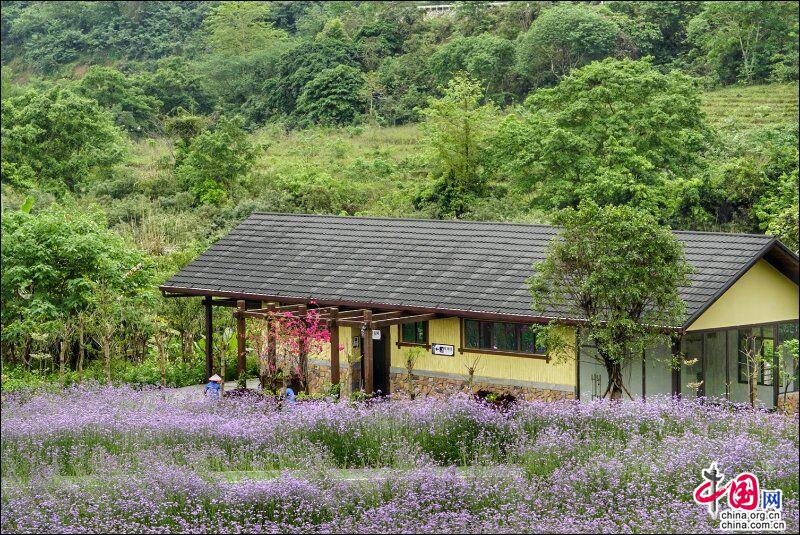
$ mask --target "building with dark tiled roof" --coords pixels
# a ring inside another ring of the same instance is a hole
[[[474,387],[533,398],[596,397],[604,392],[607,379],[603,369],[592,357],[592,348],[581,348],[579,359],[552,359],[536,342],[532,325],[558,321],[571,333],[584,321],[567,307],[533,311],[527,281],[533,264],[544,259],[547,246],[559,233],[556,227],[530,224],[255,213],[208,249],[160,288],[168,296],[203,296],[208,312],[213,305],[244,306],[246,316],[256,317],[267,310],[317,311],[335,330],[347,359],[341,359],[332,343],[327,354],[308,356],[308,383],[319,383],[344,376],[344,391],[362,387],[400,394],[406,373],[403,363],[414,346],[423,349],[413,374],[421,394],[435,394],[464,388],[467,367],[475,363]],[[624,371],[632,396],[664,393],[726,397],[745,402],[748,371],[742,368],[739,347],[756,332],[764,347],[776,347],[788,337],[797,337],[798,299],[798,257],[775,238],[762,235],[676,231],[675,236],[683,244],[686,258],[692,267],[691,284],[680,291],[688,312],[682,325],[673,326],[685,359],[681,370],[669,370],[664,363],[672,351],[658,347]],[[758,397],[768,405],[776,403],[780,379],[768,362],[759,373]]]

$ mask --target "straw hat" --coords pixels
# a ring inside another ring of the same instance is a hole
[[[222,378],[217,374],[213,374],[209,379],[209,381],[214,382],[222,382]]]

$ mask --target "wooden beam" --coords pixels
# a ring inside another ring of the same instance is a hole
[[[203,299],[203,304],[205,308],[205,345],[206,367],[206,377],[210,377],[213,373],[213,319],[211,297],[207,296]]]
[[[364,319],[337,319],[337,323],[341,326],[346,327],[361,328],[364,324]]]
[[[381,328],[386,326],[417,322],[426,321],[436,318],[437,314],[419,314],[421,315],[407,316],[403,316],[395,318],[386,319],[375,321],[373,323],[373,328]]]
[[[338,385],[340,382],[340,370],[339,347],[339,327],[337,321],[338,310],[335,307],[330,310],[331,321],[330,328],[330,341],[331,385]]]
[[[387,319],[396,318],[402,316],[403,312],[401,311],[390,311],[392,312],[375,313],[372,317],[374,321]]]
[[[364,388],[367,394],[372,394],[374,386],[373,377],[373,355],[372,324],[372,313],[369,309],[364,311],[365,328],[363,338],[363,356]]]
[[[246,310],[246,301],[242,300],[238,300],[237,303],[236,326],[237,330],[237,380],[242,378],[244,376],[246,365],[246,326],[244,313]]]
[[[341,318],[345,318],[362,317],[367,310],[368,309],[356,309],[358,310],[340,311],[338,317]]]

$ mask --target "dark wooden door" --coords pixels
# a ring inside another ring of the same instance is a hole
[[[384,395],[389,394],[390,353],[389,332],[388,327],[381,329],[381,336],[380,340],[373,340],[374,384],[375,393],[379,392]]]
[[[378,340],[372,340],[373,348],[373,388],[375,393],[379,392],[383,395],[389,394],[390,353],[389,336],[389,327],[381,329],[381,338]],[[361,339],[361,381],[363,386],[364,382],[363,374],[364,368],[363,349],[365,340]],[[371,336],[371,331],[367,331],[364,336]]]

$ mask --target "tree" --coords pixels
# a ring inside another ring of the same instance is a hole
[[[264,320],[260,318],[254,321],[249,332],[251,343],[259,358],[260,384],[267,389],[276,393],[281,386],[281,380],[289,379],[299,383],[302,390],[307,387],[307,355],[318,353],[323,350],[325,344],[330,343],[330,333],[326,323],[322,321],[317,313],[311,310],[303,318],[289,312],[270,312]]]
[[[518,70],[531,81],[558,81],[574,69],[613,54],[620,28],[603,10],[575,4],[560,3],[543,12],[532,24],[529,30],[519,37],[517,45]]]
[[[468,37],[456,36],[450,41],[438,47],[429,59],[430,69],[440,85],[446,84],[456,72],[464,72],[474,79],[482,83],[485,96],[502,103],[508,100],[512,87],[515,62],[515,48],[511,41],[487,33],[478,36]]]
[[[716,139],[704,170],[696,179],[687,183],[681,194],[681,205],[675,220],[684,226],[754,233],[767,233],[777,236],[792,249],[798,251],[798,128],[796,124],[774,124],[749,128],[741,131],[724,132]]]
[[[413,122],[418,121],[420,117],[420,110],[424,108],[430,95],[435,94],[435,80],[428,67],[428,62],[424,53],[410,53],[386,58],[377,70],[377,81],[384,89],[384,96],[378,103],[379,114],[390,124]]]
[[[784,73],[786,60],[794,64],[792,78],[797,80],[798,36],[798,2],[778,1],[730,1],[726,2],[704,2],[702,11],[689,22],[686,39],[698,49],[694,63],[704,72],[714,77],[715,81],[725,84],[740,82],[749,83],[768,79],[774,70]]]
[[[507,116],[493,142],[495,166],[520,187],[532,189],[542,207],[549,209],[576,206],[580,199],[591,198],[601,205],[628,204],[648,210],[666,220],[677,202],[672,191],[682,181],[694,176],[702,164],[701,156],[705,150],[708,131],[699,107],[699,89],[689,77],[675,72],[662,74],[648,61],[606,59],[577,70],[553,88],[538,90],[526,100],[527,113]]]
[[[310,41],[303,41],[285,49],[278,61],[278,71],[275,76],[265,81],[263,89],[269,108],[277,115],[290,115],[296,108],[297,100],[306,88],[307,84],[313,80],[322,71],[342,65],[358,68],[358,53],[352,42],[336,39],[323,38]]]
[[[90,333],[101,349],[104,360],[104,371],[106,383],[110,384],[112,380],[111,362],[112,355],[119,346],[117,336],[122,324],[122,316],[123,306],[121,294],[113,289],[101,284],[97,284],[92,287],[91,302],[91,315],[89,323]]]
[[[0,247],[2,259],[2,341],[14,350],[29,348],[32,336],[45,325],[61,322],[76,322],[81,340],[90,323],[85,316],[95,303],[93,296],[95,286],[99,286],[122,295],[134,295],[150,288],[151,264],[147,258],[108,229],[98,213],[83,213],[71,207],[51,207],[38,213],[15,212],[3,214]]]
[[[94,101],[78,95],[72,90],[57,85],[43,92],[32,90],[22,96],[2,100],[2,181],[14,183],[22,177],[34,177],[40,187],[57,192],[65,190],[74,191],[109,173],[125,156],[122,133],[115,127],[112,116]]]
[[[354,123],[363,113],[365,109],[365,101],[363,93],[365,82],[361,73],[358,69],[344,65],[339,65],[333,68],[324,70],[307,83],[298,99],[295,114],[303,122],[317,123],[325,125],[341,125]]]
[[[286,38],[285,32],[275,28],[269,20],[270,6],[262,2],[232,1],[221,2],[208,13],[203,22],[206,42],[215,53],[230,56],[244,55],[254,51],[266,48],[276,41]]]
[[[242,128],[242,120],[238,117],[222,117],[213,130],[207,130],[191,140],[186,155],[176,169],[176,173],[191,189],[200,203],[219,204],[228,197],[230,191],[237,179],[248,174],[251,170],[259,152],[258,148]]]
[[[463,76],[456,76],[448,85],[443,98],[430,100],[428,108],[422,112],[426,120],[423,125],[425,153],[431,169],[430,176],[434,179],[432,184],[418,196],[417,204],[434,204],[439,215],[443,217],[459,217],[467,211],[473,199],[486,193],[487,181],[483,167],[489,142],[493,133],[493,123],[496,113],[495,107],[490,103],[481,105],[483,90],[479,82]]]
[[[704,2],[698,1],[640,1],[636,2],[622,1],[610,1],[603,4],[613,11],[624,13],[642,26],[649,25],[656,29],[659,35],[654,40],[648,54],[652,54],[655,64],[662,65],[673,65],[678,66],[682,61],[684,56],[691,48],[691,44],[686,41],[686,31],[689,21],[701,11]]]
[[[89,69],[84,77],[76,86],[76,91],[81,95],[95,100],[104,108],[111,112],[115,119],[117,125],[125,129],[133,135],[140,136],[152,129],[155,117],[162,105],[161,101],[145,93],[135,80],[113,68],[98,66],[94,66]]]
[[[646,349],[669,340],[666,330],[681,324],[684,319],[685,305],[679,295],[679,288],[688,284],[689,268],[684,258],[682,247],[668,228],[660,226],[652,216],[630,207],[601,207],[590,201],[583,201],[577,209],[565,209],[556,215],[555,222],[563,227],[548,247],[546,260],[534,266],[534,274],[529,280],[534,310],[543,315],[552,315],[555,307],[559,309],[558,316],[584,318],[580,327],[581,343],[593,343],[597,348],[597,358],[604,366],[608,375],[608,386],[604,395],[617,400],[626,392],[622,371]],[[549,350],[556,353],[561,336],[556,332],[557,324],[551,324],[543,333]]]

